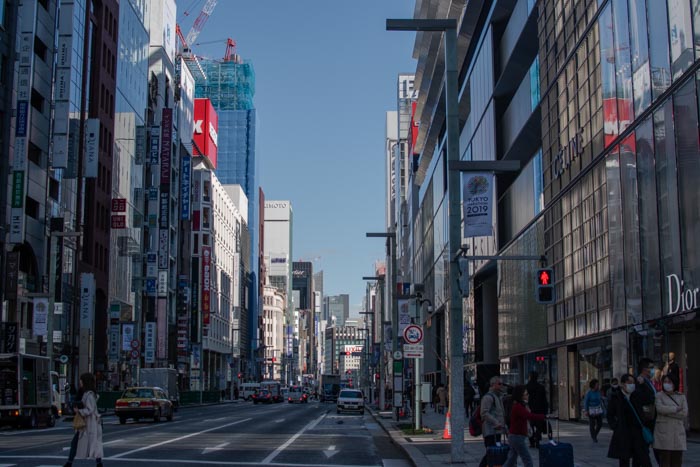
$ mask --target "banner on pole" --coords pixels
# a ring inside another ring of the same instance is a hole
[[[494,177],[493,173],[479,173],[470,172],[462,174],[462,182],[464,229],[464,238],[482,236],[489,236],[493,234],[493,209]]]

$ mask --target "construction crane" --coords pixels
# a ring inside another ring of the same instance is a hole
[[[207,0],[201,11],[199,15],[196,19],[191,29],[185,38],[183,46],[187,47],[186,44],[193,44],[201,32],[207,20],[208,20],[216,5],[218,0]]]

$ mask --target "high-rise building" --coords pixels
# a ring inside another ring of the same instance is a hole
[[[340,294],[338,295],[324,296],[323,316],[330,327],[332,325],[337,326],[344,326],[346,321],[349,317],[350,308],[349,305],[349,294]]]
[[[293,305],[298,333],[295,337],[298,343],[298,369],[301,374],[308,374],[315,373],[315,344],[315,312],[313,286],[313,263],[305,261],[295,261],[293,264],[293,277],[292,281],[293,297]]]

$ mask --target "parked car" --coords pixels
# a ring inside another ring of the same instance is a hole
[[[125,424],[128,418],[138,421],[142,418],[151,418],[156,422],[160,421],[161,417],[165,417],[168,421],[172,421],[174,409],[172,401],[168,397],[163,389],[159,387],[132,387],[125,390],[119,399],[115,402],[115,415],[118,417],[121,424]]]
[[[241,384],[240,389],[239,397],[243,398],[245,401],[249,401],[253,399],[252,396],[260,390],[260,383],[245,382]]]
[[[290,388],[287,396],[288,403],[308,403],[308,395],[303,391],[301,387],[297,386],[293,386],[295,387]]]
[[[353,412],[359,412],[360,414],[364,414],[364,399],[362,391],[354,389],[342,389],[338,395],[336,408],[336,412],[339,414],[344,411]]]
[[[267,390],[261,390],[251,396],[252,400],[253,400],[254,404],[263,403],[270,403],[274,402],[274,399],[271,393]]]

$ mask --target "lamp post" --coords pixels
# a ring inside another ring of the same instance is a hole
[[[392,357],[397,354],[398,348],[398,300],[396,288],[397,280],[396,234],[396,232],[365,233],[367,238],[387,238],[387,249],[390,257],[391,265],[391,277],[389,283],[392,305]],[[399,421],[399,410],[403,403],[403,383],[403,369],[401,365],[393,365],[392,390],[393,404],[396,420]],[[400,360],[402,365],[404,360]]]
[[[452,438],[451,443],[451,463],[464,463],[464,436],[465,416],[463,396],[464,387],[463,380],[464,363],[463,346],[463,322],[462,299],[458,286],[459,276],[458,262],[453,259],[459,250],[461,241],[460,228],[461,221],[460,204],[460,180],[458,171],[449,171],[448,180],[449,202],[448,212],[449,218],[449,241],[450,257],[449,272],[450,284],[449,323],[449,394]],[[444,39],[446,136],[447,140],[447,161],[458,161],[460,157],[459,152],[459,111],[457,77],[457,21],[453,19],[386,19],[386,29],[392,31],[419,31],[444,33]]]

